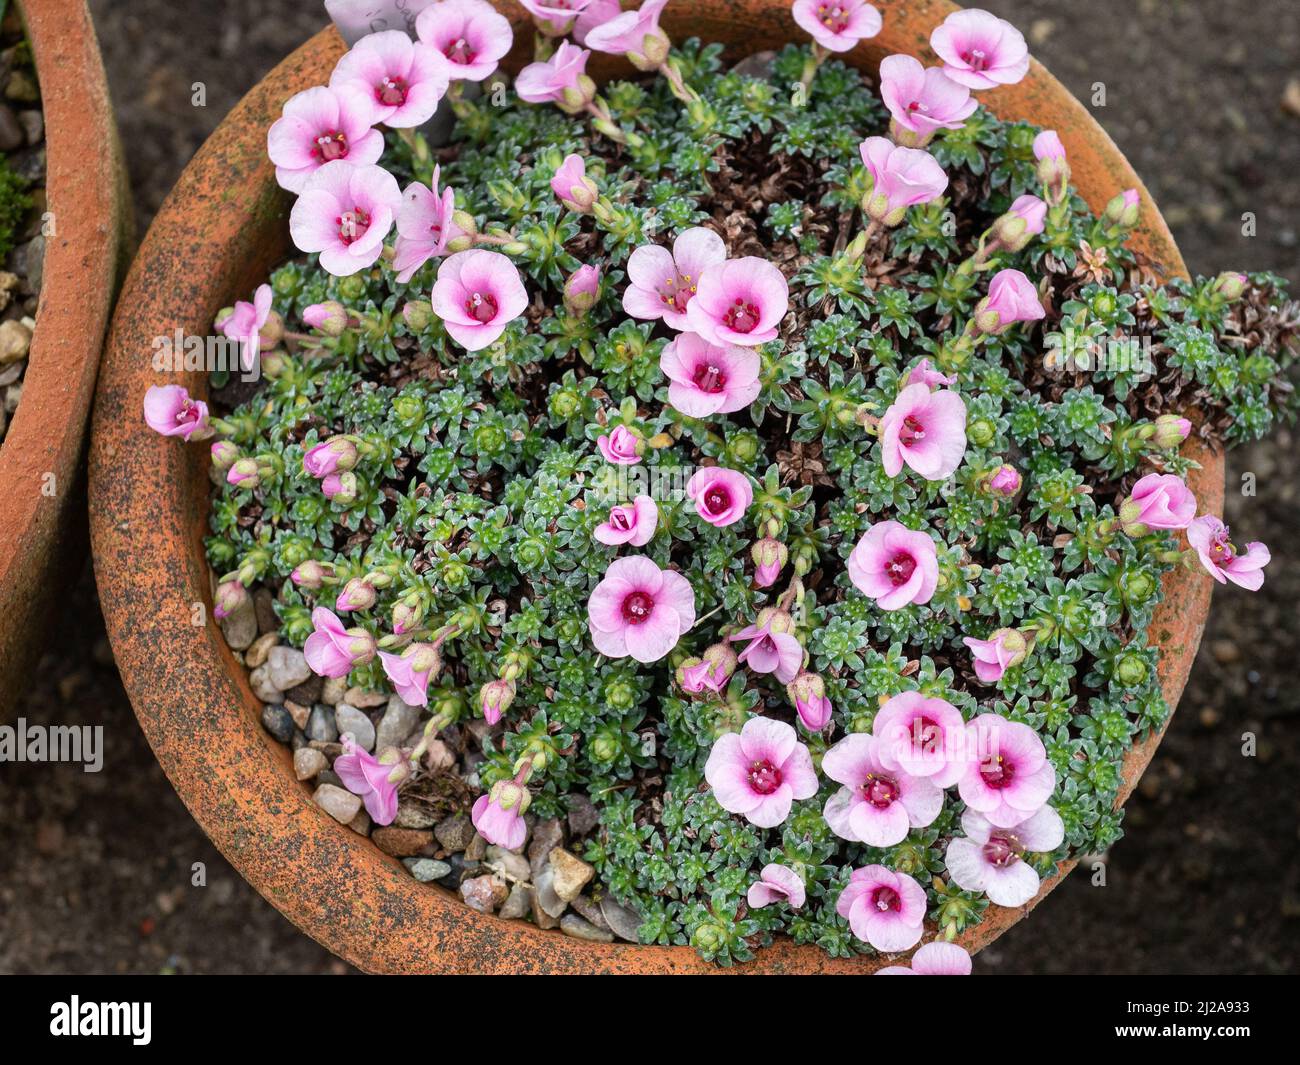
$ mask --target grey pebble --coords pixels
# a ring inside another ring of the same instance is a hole
[[[574,913],[564,914],[560,921],[560,928],[562,933],[571,937],[588,941],[607,943],[612,942],[614,937],[610,932],[598,928],[583,918]]]
[[[386,747],[399,747],[419,722],[422,709],[406,704],[398,695],[393,695],[389,700],[376,734],[376,750],[382,750]]]
[[[312,708],[305,731],[307,736],[310,740],[322,742],[333,742],[337,740],[339,735],[335,722],[333,709],[327,706],[318,704]]]
[[[270,648],[266,660],[267,671],[271,683],[280,691],[287,691],[305,681],[313,674],[302,651],[296,648],[278,645]]]
[[[441,879],[449,875],[452,867],[446,862],[428,858],[407,858],[402,861],[415,880],[422,883],[430,883]]]
[[[367,751],[373,751],[375,743],[375,732],[374,725],[366,714],[354,707],[344,703],[335,707],[335,722],[340,736],[346,733],[351,733],[356,744]]]
[[[263,725],[270,734],[281,743],[288,743],[292,740],[296,726],[291,715],[282,705],[268,705],[264,707],[261,720]]]
[[[639,942],[639,927],[642,921],[636,911],[615,901],[607,894],[600,902],[601,913],[610,929],[620,938],[632,942]]]
[[[350,824],[362,809],[362,798],[334,784],[320,784],[313,795],[313,800],[340,824]]]

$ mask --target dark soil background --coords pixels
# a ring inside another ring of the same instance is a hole
[[[1106,857],[1104,887],[1082,867],[1029,918],[976,959],[977,973],[1292,973],[1300,960],[1300,694],[1295,682],[1300,626],[1295,534],[1300,525],[1295,434],[1285,432],[1229,456],[1227,518],[1240,538],[1271,543],[1275,558],[1261,594],[1219,589],[1203,649],[1169,733],[1128,809],[1127,836]],[[300,933],[252,890],[216,852],[168,785],[143,738],[115,673],[87,568],[62,612],[62,624],[19,712],[31,722],[104,725],[105,770],[87,775],[74,766],[5,765],[0,777],[0,972],[347,972],[350,968]],[[1104,82],[1107,104],[1094,112],[1152,188],[1193,272],[1272,269],[1300,288],[1300,6],[1289,0],[983,0],[983,5],[1020,26],[1037,56],[1082,100]],[[246,90],[326,19],[316,0],[91,0],[118,114],[142,232],[193,152]],[[1244,473],[1255,474],[1258,494],[1244,497],[1239,486]],[[1242,237],[1241,215],[1255,213],[1258,235]],[[191,887],[194,862],[205,863],[207,887]],[[1241,754],[1245,732],[1258,738],[1255,757]],[[192,105],[196,81],[206,88],[206,107]]]

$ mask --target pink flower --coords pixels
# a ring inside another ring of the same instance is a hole
[[[629,544],[635,547],[645,546],[653,536],[658,522],[658,509],[653,499],[646,495],[637,495],[632,504],[616,505],[610,509],[608,520],[593,531],[594,538],[601,543],[609,545]]]
[[[1008,22],[980,9],[969,9],[953,12],[931,33],[930,45],[943,61],[949,77],[975,91],[1019,82],[1029,70],[1028,49],[1022,34]]]
[[[566,157],[551,179],[550,183],[552,190],[565,207],[577,213],[590,213],[599,195],[599,190],[594,181],[586,176],[585,162],[581,156],[571,154]]]
[[[548,61],[529,64],[521,70],[515,81],[515,89],[521,99],[531,103],[555,103],[578,107],[592,99],[594,93],[588,90],[591,84],[589,78],[585,88],[582,82],[590,52],[567,41],[561,41],[552,57]]]
[[[180,436],[187,441],[197,433],[201,435],[206,434],[208,409],[205,402],[191,399],[186,389],[178,385],[155,386],[148,388],[143,404],[144,418],[150,428],[165,436]]]
[[[1002,464],[986,477],[984,483],[987,490],[995,494],[1005,497],[1010,497],[1015,495],[1019,492],[1023,482],[1021,474],[1015,467],[1008,464]]]
[[[240,361],[244,370],[251,370],[256,364],[261,350],[273,346],[262,339],[261,333],[270,318],[273,295],[270,284],[261,284],[255,292],[253,302],[236,301],[233,309],[220,323],[219,327],[225,337],[238,341],[240,348]]]
[[[493,785],[489,793],[478,798],[472,807],[471,820],[476,830],[491,844],[515,851],[522,846],[527,834],[527,827],[522,817],[530,804],[530,796],[525,786],[513,780],[502,780]]]
[[[576,18],[589,4],[591,0],[520,0],[522,5],[534,18],[538,25],[548,36],[562,36],[573,28]],[[614,13],[618,13],[617,4]]]
[[[683,689],[693,695],[707,690],[716,694],[726,686],[737,666],[738,658],[725,643],[710,645],[699,659],[687,659],[678,666],[676,678]]]
[[[827,800],[823,814],[832,831],[842,838],[878,847],[892,846],[904,840],[911,829],[931,825],[943,807],[944,792],[927,777],[912,777],[900,770],[885,767],[880,758],[880,745],[873,735],[854,733],[846,736],[826,752],[822,761],[822,773],[844,786]]]
[[[1229,528],[1213,515],[1204,515],[1191,522],[1187,530],[1188,542],[1196,551],[1202,566],[1220,583],[1231,582],[1248,590],[1259,590],[1264,580],[1263,568],[1271,561],[1270,550],[1261,542],[1247,543],[1245,553],[1237,554],[1229,538]]]
[[[431,678],[437,673],[441,665],[439,652],[433,645],[425,643],[412,643],[399,655],[380,651],[379,655],[384,671],[397,693],[404,702],[412,706],[428,706],[427,688]]]
[[[793,0],[792,14],[797,24],[814,39],[817,45],[832,52],[844,52],[850,50],[861,40],[873,37],[880,31],[883,21],[878,11],[864,0]]]
[[[350,734],[345,733],[342,738],[344,753],[335,759],[333,769],[350,792],[362,797],[367,811],[374,823],[383,826],[390,825],[395,818],[398,805],[397,784],[391,780],[396,763],[385,764],[357,745]]]
[[[1044,231],[1047,207],[1044,201],[1040,198],[1031,194],[1023,194],[1013,202],[1008,213],[1014,215],[1025,223],[1025,234],[1029,236],[1038,235]]]
[[[921,149],[898,146],[885,137],[868,137],[860,146],[860,155],[869,172],[873,182],[870,192],[864,197],[863,210],[872,219],[890,227],[901,223],[909,207],[926,203],[939,197],[948,186],[948,177],[933,156]]]
[[[930,601],[937,587],[938,579],[937,552],[933,540],[928,533],[910,530],[896,521],[888,520],[871,525],[850,554],[847,565],[850,580],[863,594],[874,599],[882,610],[891,611],[912,604],[924,604]]]
[[[1043,130],[1035,136],[1032,146],[1034,157],[1040,162],[1047,160],[1064,160],[1066,156],[1064,147],[1057,133],[1053,130]]]
[[[1129,495],[1120,505],[1118,518],[1122,529],[1128,536],[1143,536],[1154,530],[1175,530],[1187,528],[1195,516],[1197,503],[1193,494],[1182,479],[1172,474],[1151,473],[1138,480]]]
[[[619,0],[590,0],[581,8],[572,30],[572,36],[579,43],[585,45],[587,36],[592,30],[621,14],[621,5]],[[574,2],[574,9],[578,10],[578,3]]]
[[[911,966],[888,966],[877,970],[876,975],[917,975],[962,976],[970,975],[972,967],[970,955],[965,949],[955,944],[936,940],[922,946],[912,955]]]
[[[360,167],[375,164],[382,155],[384,144],[383,133],[372,128],[371,106],[368,100],[353,90],[318,86],[296,94],[285,103],[282,116],[268,130],[268,155],[275,165],[278,184],[292,192],[300,193],[313,173],[331,161],[345,160]]]
[[[945,863],[952,881],[964,890],[985,893],[993,904],[1009,907],[1022,906],[1036,896],[1040,885],[1039,874],[1022,858],[1026,853],[1054,852],[1064,839],[1063,823],[1059,815],[1049,806],[1044,805],[1035,813],[1012,828],[997,828],[984,815],[969,809],[962,816],[962,826],[967,836],[951,839],[946,852]]]
[[[709,265],[700,274],[695,295],[686,305],[687,320],[690,328],[712,344],[754,346],[776,339],[778,327],[788,308],[788,285],[781,271],[773,264],[761,258],[750,256]]]
[[[820,674],[809,672],[799,672],[787,686],[787,694],[794,704],[801,723],[811,732],[818,732],[825,728],[831,719],[833,708],[831,701],[825,694],[825,684]]]
[[[618,465],[635,465],[641,461],[641,444],[637,436],[624,425],[619,424],[610,432],[597,438],[597,446],[603,456],[608,462]]]
[[[900,144],[918,148],[928,143],[939,129],[959,129],[978,106],[967,87],[952,80],[938,67],[926,68],[911,55],[899,54],[886,57],[880,64],[880,90],[882,98],[892,117],[891,133]]]
[[[310,616],[315,630],[308,636],[303,649],[308,664],[317,675],[332,677],[344,677],[354,666],[363,665],[371,661],[377,649],[374,637],[361,628],[345,629],[337,615],[323,607],[316,607]]]
[[[904,381],[904,387],[920,383],[931,389],[956,383],[958,379],[956,375],[946,375],[932,368],[928,358],[922,358],[909,372]]]
[[[755,624],[746,627],[727,637],[729,642],[748,641],[747,646],[738,656],[738,660],[747,664],[755,673],[774,674],[781,683],[791,683],[803,665],[804,648],[792,631],[794,626],[789,614],[772,608],[764,608],[759,614]]]
[[[335,276],[348,276],[375,263],[383,250],[385,240],[403,200],[396,180],[388,171],[374,165],[358,166],[342,160],[323,165],[307,181],[290,213],[290,232],[296,246],[304,252],[318,252],[321,266]]]
[[[972,721],[968,727],[965,770],[958,783],[960,797],[971,809],[983,814],[992,824],[1005,828],[1018,825],[1040,809],[1055,789],[1056,774],[1038,734],[1027,725],[1010,721],[996,714],[983,714]]]
[[[643,556],[628,556],[613,561],[588,601],[589,624],[593,642],[599,652],[612,658],[631,657],[642,663],[654,662],[666,656],[695,622],[695,598],[690,583],[674,570],[662,570],[650,559]]]
[[[854,871],[836,903],[837,914],[848,920],[854,935],[884,954],[905,951],[915,945],[921,938],[927,906],[925,889],[915,880],[906,874],[896,873],[881,865],[870,865]]]
[[[386,30],[364,36],[340,59],[330,78],[330,88],[348,90],[371,102],[370,121],[375,124],[382,123],[394,128],[418,127],[431,119],[449,84],[448,64],[441,53],[421,42],[412,42],[404,31]]]
[[[706,467],[696,472],[688,481],[686,487],[686,495],[694,501],[697,513],[703,520],[716,527],[725,527],[740,521],[753,499],[753,491],[748,477],[740,472],[720,467]]]
[[[966,725],[961,713],[946,700],[913,691],[893,695],[878,711],[873,722],[873,735],[878,742],[877,753],[881,764],[888,769],[896,768],[912,777],[930,779],[938,788],[947,788],[956,783],[966,771],[965,761]]]
[[[518,271],[513,262],[501,253],[480,249],[454,253],[440,264],[431,296],[434,311],[442,320],[449,335],[468,351],[478,351],[496,341],[509,323],[522,314],[528,304],[528,297]]]
[[[720,346],[709,343],[695,333],[681,333],[663,349],[659,367],[670,380],[669,403],[687,417],[704,418],[714,414],[734,412],[748,407],[758,396],[762,387],[759,377],[762,362],[754,350],[729,344]]]
[[[961,641],[971,650],[976,674],[980,681],[989,684],[995,683],[1001,679],[1007,669],[1019,664],[1027,656],[1027,641],[1019,631],[1013,628],[1005,628],[994,631],[987,640],[965,637]]]
[[[355,467],[359,457],[357,447],[353,440],[345,436],[334,436],[312,447],[303,455],[303,471],[313,477],[319,479],[337,471],[349,470]]]
[[[706,762],[705,777],[719,805],[729,812],[739,814],[760,828],[772,828],[784,822],[789,814],[793,801],[812,798],[818,791],[817,775],[807,747],[799,742],[793,728],[784,722],[753,716],[738,733],[727,733],[716,741]]]
[[[667,59],[670,42],[659,27],[659,18],[668,0],[646,0],[639,9],[620,13],[587,32],[583,43],[592,50],[615,55],[624,55],[639,69],[655,69]]]
[[[624,293],[623,306],[626,313],[635,318],[651,320],[661,317],[670,328],[680,331],[689,330],[687,306],[696,293],[699,279],[706,268],[726,261],[726,249],[722,238],[712,230],[704,227],[693,227],[684,231],[674,240],[672,252],[657,244],[641,246],[632,252],[627,263],[629,285]]]
[[[416,19],[416,32],[420,41],[432,47],[447,59],[449,79],[482,81],[495,71],[499,60],[507,54],[513,42],[513,35],[509,21],[484,0],[440,0],[420,12]]]
[[[761,908],[784,899],[792,909],[802,908],[806,899],[806,889],[802,877],[787,866],[777,863],[769,863],[762,869],[759,880],[750,886],[747,893],[747,903],[752,908]]]
[[[974,309],[973,318],[977,330],[982,333],[995,334],[1001,333],[1017,322],[1039,320],[1046,315],[1035,287],[1022,272],[1012,269],[1003,269],[992,277],[987,296],[978,303]]]
[[[1070,169],[1066,159],[1066,152],[1055,130],[1042,130],[1033,141],[1033,152],[1038,162],[1036,173],[1038,180],[1045,188],[1049,199],[1055,204],[1063,202],[1066,196],[1066,188],[1070,175]]]
[[[396,219],[397,234],[392,265],[398,273],[397,281],[405,284],[424,263],[443,254],[449,241],[465,234],[454,221],[455,195],[451,188],[439,191],[440,167],[435,165],[431,189],[418,182],[411,183],[403,193]]]

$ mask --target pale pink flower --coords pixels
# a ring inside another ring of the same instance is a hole
[[[262,339],[261,333],[271,317],[273,294],[269,284],[262,284],[255,290],[253,302],[237,301],[228,315],[220,320],[219,327],[224,336],[238,342],[240,350],[240,362],[244,370],[251,370],[257,361],[261,350],[272,347],[271,341]]]
[[[1005,828],[1018,825],[1040,809],[1053,792],[1056,782],[1055,769],[1048,760],[1042,740],[1032,728],[1022,723],[1012,722],[997,714],[983,714],[972,721],[967,729],[965,771],[958,783],[959,794],[968,807],[982,814],[996,826]]]
[[[584,158],[575,154],[566,156],[550,181],[551,189],[565,207],[577,213],[590,213],[599,195],[599,189],[593,180],[587,177]]]
[[[337,471],[349,470],[356,466],[359,456],[355,442],[345,436],[334,436],[313,446],[303,455],[303,471],[313,477],[319,479]]]
[[[430,260],[444,254],[449,241],[465,234],[454,221],[455,193],[450,187],[440,191],[440,166],[434,166],[431,189],[419,182],[411,183],[403,193],[396,217],[397,234],[392,265],[398,273],[397,281],[407,283],[417,270]]]
[[[590,0],[581,9],[572,29],[572,37],[580,44],[585,45],[587,36],[592,30],[608,22],[622,13],[620,0]]]
[[[612,658],[631,657],[642,663],[654,662],[666,656],[695,622],[695,597],[690,583],[676,571],[662,569],[650,559],[643,556],[628,556],[613,561],[588,600],[588,617],[593,642],[599,652]]]
[[[753,346],[769,342],[778,336],[778,326],[788,310],[788,283],[778,267],[765,259],[749,256],[707,266],[700,275],[694,297],[689,300],[686,309],[688,326],[711,344]]]
[[[480,796],[473,805],[470,817],[475,828],[489,843],[512,851],[521,848],[527,836],[527,826],[522,818],[530,804],[530,797],[526,787],[514,780],[502,780],[494,784],[487,795]]]
[[[959,129],[978,106],[967,87],[952,80],[938,67],[926,68],[911,55],[898,54],[886,57],[880,64],[880,90],[882,98],[892,117],[891,132],[899,143],[912,147],[922,147],[941,129]]]
[[[431,295],[432,306],[451,337],[468,351],[478,351],[496,341],[509,323],[521,315],[528,304],[528,297],[517,268],[511,260],[501,253],[479,248],[452,254],[440,264]]]
[[[150,428],[165,436],[180,436],[187,441],[197,434],[206,435],[208,410],[206,402],[191,399],[186,389],[178,385],[155,386],[148,388],[143,404],[144,418]]]
[[[872,219],[890,227],[901,223],[909,207],[930,202],[942,195],[948,184],[947,175],[932,155],[922,149],[899,146],[884,137],[869,137],[860,144],[860,155],[872,178],[872,188],[865,198],[864,211]]]
[[[870,865],[854,870],[836,902],[836,912],[849,922],[854,935],[882,953],[895,953],[909,949],[921,939],[927,907],[925,889],[914,878],[879,865]]]
[[[1118,518],[1124,532],[1131,536],[1143,536],[1154,530],[1177,530],[1187,528],[1195,516],[1197,504],[1194,495],[1181,478],[1171,474],[1152,473],[1144,476],[1136,482],[1131,492],[1120,504]]]
[[[904,387],[920,383],[931,389],[956,383],[958,379],[957,375],[946,375],[939,371],[932,368],[928,358],[922,358],[909,372],[904,380]]]
[[[521,99],[531,103],[579,103],[591,100],[591,93],[581,84],[590,51],[562,40],[549,60],[530,64],[521,70],[515,81],[515,89]]]
[[[792,910],[802,908],[806,900],[806,889],[803,879],[798,873],[786,866],[779,863],[769,863],[763,867],[759,880],[750,886],[747,893],[747,903],[752,908],[762,908],[775,902],[786,901]]]
[[[704,418],[716,414],[734,412],[748,407],[758,396],[762,387],[759,377],[762,362],[754,350],[729,344],[720,346],[709,343],[695,333],[681,333],[664,348],[660,360],[660,368],[669,379],[669,403],[687,417]]]
[[[686,487],[686,496],[694,501],[697,513],[703,520],[716,527],[725,527],[740,521],[753,500],[753,490],[749,479],[745,474],[722,467],[707,467],[699,470],[688,480]]]
[[[1019,492],[1023,482],[1021,474],[1014,466],[1007,464],[1002,464],[986,477],[984,483],[987,490],[1003,497],[1010,497],[1015,495]]]
[[[541,29],[550,36],[562,36],[574,27],[576,17],[589,6],[590,0],[520,0],[523,7],[532,15]],[[614,14],[619,12],[616,4]]]
[[[422,42],[413,42],[404,31],[387,30],[370,34],[358,40],[338,62],[330,78],[330,88],[350,90],[371,103],[370,121],[375,124],[383,123],[392,128],[407,128],[421,125],[431,119],[449,84],[448,64],[441,53]]]
[[[290,213],[290,232],[296,246],[304,252],[318,252],[321,267],[335,276],[348,276],[373,265],[383,251],[385,238],[393,225],[403,198],[395,178],[380,166],[359,166],[340,160],[323,165],[307,180]]]
[[[930,602],[937,587],[938,579],[937,553],[933,539],[928,533],[910,530],[897,521],[888,520],[871,525],[850,553],[847,565],[850,580],[863,594],[874,599],[882,610],[891,611],[913,604],[921,605]]]
[[[993,632],[988,639],[964,637],[962,641],[971,651],[976,674],[980,681],[989,684],[998,682],[1007,670],[1024,661],[1027,654],[1027,641],[1019,631],[1013,628],[1003,628]]]
[[[300,193],[313,173],[330,162],[341,160],[360,166],[372,165],[378,161],[384,149],[383,133],[372,128],[370,102],[353,90],[317,86],[296,94],[285,103],[282,116],[268,130],[268,155],[275,165],[278,184],[292,192]]]
[[[495,71],[499,60],[508,53],[513,42],[513,33],[509,21],[484,0],[440,0],[419,12],[415,25],[419,40],[435,49],[448,61],[448,78],[482,81]]]
[[[344,677],[353,667],[366,664],[372,660],[377,649],[374,637],[361,628],[345,629],[340,619],[331,611],[323,607],[316,607],[310,616],[315,630],[307,637],[303,651],[308,664],[317,675],[332,677]]]
[[[425,643],[412,643],[400,655],[381,651],[379,655],[384,671],[397,693],[404,702],[412,706],[428,706],[427,688],[432,676],[437,673],[441,663],[439,653],[433,645]]]
[[[747,641],[746,647],[738,656],[738,661],[746,663],[755,673],[774,674],[781,683],[791,683],[803,665],[804,651],[802,644],[792,632],[794,625],[788,613],[765,607],[759,614],[755,624],[750,625],[727,637],[729,642]]]
[[[825,728],[831,718],[833,711],[832,703],[825,693],[825,685],[823,679],[819,674],[810,672],[800,672],[787,685],[787,694],[794,704],[801,723],[811,732],[818,732]]]
[[[834,52],[844,52],[853,48],[859,41],[873,37],[881,30],[884,21],[878,11],[864,0],[793,0],[792,14],[795,21],[821,47]]]
[[[877,751],[881,764],[887,768],[896,768],[913,777],[930,779],[938,788],[947,788],[956,783],[966,771],[966,725],[961,713],[950,703],[938,697],[928,697],[919,692],[910,691],[891,696],[877,712],[873,722],[873,735],[878,742]]]
[[[623,295],[623,308],[633,318],[652,320],[661,317],[670,328],[680,331],[690,330],[686,310],[697,290],[699,278],[707,267],[722,264],[726,259],[726,249],[722,238],[711,229],[696,226],[685,230],[675,239],[671,253],[659,244],[646,245],[633,250],[626,265],[629,284]]]
[[[887,768],[881,761],[879,743],[872,735],[852,732],[824,753],[821,772],[843,786],[826,801],[823,814],[832,831],[841,838],[878,847],[893,846],[906,838],[910,830],[931,824],[943,808],[944,792],[927,777],[913,777],[898,769]]]
[[[1014,215],[1025,223],[1025,235],[1032,236],[1040,234],[1044,231],[1047,209],[1047,204],[1040,198],[1031,194],[1023,194],[1013,201],[1008,213]]]
[[[348,790],[362,798],[367,812],[375,824],[383,826],[391,824],[395,818],[398,806],[397,783],[391,780],[396,763],[384,764],[357,744],[351,734],[345,732],[341,738],[344,752],[334,760],[333,769]]]
[[[599,543],[610,545],[628,544],[635,547],[643,546],[651,540],[657,527],[658,507],[649,495],[638,495],[631,504],[617,505],[611,508],[606,522],[596,527],[592,534]]]
[[[1231,582],[1248,590],[1259,590],[1264,580],[1263,568],[1271,561],[1270,550],[1261,542],[1249,542],[1244,553],[1238,555],[1229,538],[1229,528],[1216,516],[1204,515],[1191,522],[1187,530],[1188,542],[1196,551],[1202,566],[1220,583]]]
[[[811,798],[818,792],[818,780],[808,748],[799,742],[794,729],[784,722],[761,717],[754,717],[747,721],[739,733],[726,733],[716,741],[706,762],[705,777],[719,805],[729,812],[739,814],[760,828],[771,828],[783,823],[788,817],[793,801]]]
[[[668,0],[644,0],[639,9],[621,12],[587,32],[583,41],[587,48],[607,54],[624,55],[640,69],[654,69],[667,58],[670,42],[659,26],[659,19]]]
[[[965,976],[971,973],[972,965],[969,953],[957,944],[937,940],[920,946],[912,956],[910,966],[887,966],[876,971],[875,975],[914,975]]]
[[[974,90],[982,90],[1019,82],[1029,70],[1029,53],[1023,35],[1008,22],[980,9],[967,9],[953,12],[931,33],[930,45],[943,61],[948,77]]]
[[[1032,146],[1034,157],[1040,162],[1047,160],[1064,160],[1066,155],[1064,147],[1055,130],[1041,130],[1035,137]]]
[[[1042,319],[1046,315],[1036,288],[1021,271],[1004,268],[992,277],[987,295],[974,308],[973,319],[976,327],[981,333],[996,334],[1003,332],[1015,323]]]
[[[635,465],[641,461],[641,444],[637,436],[624,425],[620,424],[609,433],[599,436],[596,442],[601,454],[608,462],[618,465]]]
[[[737,656],[724,642],[708,647],[700,659],[687,659],[680,664],[677,671],[677,681],[685,691],[695,695],[706,690],[717,694],[726,686],[738,664]]]
[[[952,839],[947,847],[945,862],[951,880],[965,891],[986,893],[990,901],[999,906],[1016,907],[1026,904],[1037,895],[1040,885],[1039,875],[1023,858],[1026,853],[1045,853],[1055,851],[1063,842],[1064,830],[1061,818],[1050,806],[1044,805],[1035,813],[1012,828],[999,828],[975,810],[967,810],[962,817],[962,827],[967,836]]]

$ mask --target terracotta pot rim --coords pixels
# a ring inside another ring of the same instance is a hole
[[[204,145],[166,201],[139,252],[112,327],[96,408],[91,463],[91,514],[95,564],[112,645],[138,717],[167,775],[208,835],[248,880],[301,929],[360,968],[376,971],[703,973],[719,971],[686,948],[582,943],[529,925],[476,914],[448,893],[415,882],[398,863],[315,807],[306,788],[291,776],[288,752],[261,730],[258,703],[214,624],[191,625],[191,605],[211,602],[201,539],[207,510],[206,456],[150,433],[140,418],[140,401],[148,385],[161,380],[139,356],[141,339],[179,326],[205,334],[215,310],[250,291],[284,250],[288,198],[278,192],[263,151],[265,127],[291,92],[322,81],[344,46],[331,28],[307,42],[254,88]],[[1061,133],[1082,194],[1096,209],[1121,188],[1136,187],[1143,197],[1143,221],[1133,240],[1174,274],[1186,273],[1169,231],[1132,168],[1085,110],[1035,61],[1025,83],[981,97],[1001,117],[1028,115]],[[701,27],[700,37],[745,43],[738,55],[799,37],[784,0],[699,0],[688,13],[669,11],[663,25],[675,39]],[[1160,675],[1166,699],[1175,707],[1191,666],[1208,610],[1211,582],[1176,569],[1148,634],[1162,645]],[[928,31],[955,8],[942,0],[883,0],[884,31],[846,57],[864,67],[889,51],[907,51],[930,60]],[[780,940],[731,972],[865,973],[885,963],[881,958],[829,959],[821,950]],[[991,910],[960,942],[976,951],[1013,924],[1051,890],[1073,863],[1066,863],[1026,907]],[[1198,450],[1203,467],[1189,479],[1203,505],[1212,510],[1223,491],[1222,457]],[[1125,760],[1122,804],[1153,754],[1159,732],[1134,747]],[[526,17],[516,3],[498,5],[519,26]],[[200,388],[198,376],[168,379]],[[518,69],[522,56],[515,52],[506,66]]]
[[[41,88],[47,155],[46,196],[56,231],[46,235],[43,278],[22,398],[0,449],[0,675],[0,720],[43,639],[43,622],[58,594],[51,573],[60,562],[59,549],[80,509],[79,474],[99,357],[123,260],[129,216],[115,124],[94,28],[83,0],[40,0],[20,5]]]

